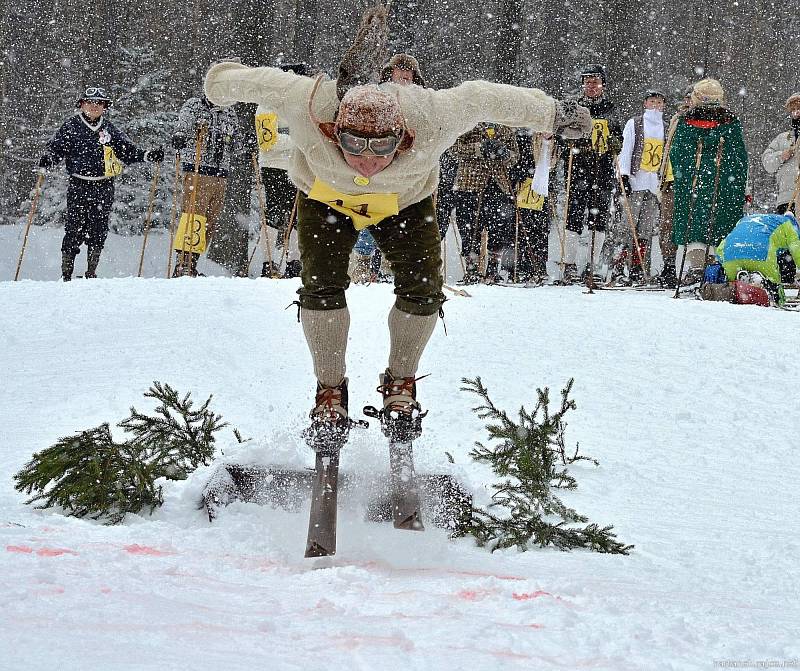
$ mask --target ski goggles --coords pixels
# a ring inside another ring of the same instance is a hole
[[[403,138],[403,133],[399,136],[392,134],[376,137],[364,137],[349,131],[338,131],[337,136],[340,147],[345,153],[353,155],[362,155],[368,150],[374,155],[383,157],[388,156],[395,152],[399,146]]]

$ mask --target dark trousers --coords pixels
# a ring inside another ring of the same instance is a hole
[[[397,310],[423,316],[436,314],[444,302],[440,237],[436,223],[432,197],[409,206],[369,228],[377,245],[390,264],[394,279]],[[359,235],[350,218],[320,202],[308,198],[301,193],[298,201],[297,220],[298,240],[302,265],[302,286],[298,291],[301,307],[312,310],[330,310],[346,307],[345,291],[351,282],[348,273],[350,254]]]
[[[94,251],[99,254],[103,247],[108,234],[108,224],[114,196],[114,188],[113,179],[91,181],[70,177],[67,193],[67,205],[65,231],[61,249],[63,254],[73,258],[79,253],[81,245],[85,243],[89,252]]]
[[[550,224],[549,198],[544,200],[542,211],[523,208],[519,209],[520,224],[519,229],[518,272],[524,275],[534,275],[541,276],[546,275],[546,265],[548,254],[548,239]]]
[[[268,225],[278,230],[276,245],[279,249],[283,246],[284,238],[288,226],[297,192],[296,188],[289,179],[287,171],[275,168],[261,167],[262,181],[265,193],[265,206]]]
[[[492,180],[481,193],[468,191],[459,191],[455,204],[457,224],[462,240],[462,254],[466,259],[470,254],[479,255],[481,234],[485,228],[488,233],[488,250],[493,253],[499,252],[503,246],[512,241],[515,223],[515,205],[510,195],[504,193]]]
[[[610,159],[604,157],[596,160],[589,160],[585,164],[581,164],[576,161],[573,168],[569,193],[569,203],[566,228],[580,235],[584,229],[584,225],[588,224],[590,230],[603,231],[607,229],[610,216],[610,207],[614,182],[614,166]]]

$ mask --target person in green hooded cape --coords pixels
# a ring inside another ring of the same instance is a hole
[[[685,281],[690,282],[700,278],[706,263],[706,249],[714,247],[731,232],[743,214],[748,166],[748,159],[740,119],[724,106],[724,92],[719,82],[713,79],[704,79],[694,85],[690,108],[678,123],[669,155],[675,182],[674,218],[672,235],[675,245],[687,245]],[[680,267],[681,251],[676,264]],[[719,157],[719,174],[717,178],[717,163]]]

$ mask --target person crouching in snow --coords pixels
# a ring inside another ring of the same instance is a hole
[[[794,281],[797,265],[800,265],[800,240],[798,222],[790,212],[786,215],[772,214],[759,214],[742,217],[734,228],[718,246],[716,252],[728,280],[733,281],[737,279],[741,271],[760,274],[763,279],[762,284],[772,300],[780,306],[786,301],[782,283],[790,283]]]
[[[66,159],[66,168],[70,176],[67,192],[66,220],[62,245],[62,280],[71,281],[76,257],[83,243],[87,244],[87,268],[84,278],[95,278],[98,264],[109,231],[109,220],[114,198],[114,179],[123,171],[123,164],[142,162],[161,162],[165,154],[162,147],[146,151],[139,148],[104,115],[113,102],[103,88],[87,87],[77,101],[75,114],[62,125],[48,144],[47,152],[40,158],[39,168],[49,171],[62,159]]]
[[[417,366],[443,304],[440,241],[432,197],[438,183],[440,155],[461,135],[483,121],[579,137],[591,132],[589,111],[575,104],[558,102],[541,91],[473,80],[451,89],[436,90],[390,83],[359,85],[349,89],[339,101],[336,80],[316,80],[268,67],[252,68],[228,61],[212,65],[205,79],[206,95],[216,104],[231,105],[237,102],[270,104],[287,123],[295,146],[288,174],[299,190],[297,222],[302,265],[302,286],[298,291],[302,326],[312,357],[317,384],[311,431],[346,432],[349,426],[345,357],[350,319],[345,294],[349,284],[348,260],[359,230],[369,226],[394,275],[396,301],[389,314],[390,349],[387,369],[379,377],[385,413],[420,414],[420,405],[416,397]]]

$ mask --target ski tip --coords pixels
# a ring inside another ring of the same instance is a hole
[[[312,558],[330,556],[335,555],[335,546],[331,551],[323,547],[315,541],[310,541],[306,549],[305,558]]]
[[[394,527],[401,530],[424,531],[424,525],[418,512],[416,512],[411,515],[402,519],[394,519]]]

